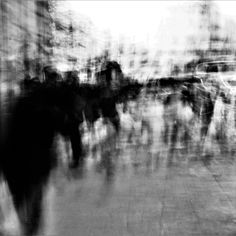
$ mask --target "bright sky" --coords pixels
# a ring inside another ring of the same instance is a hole
[[[232,18],[234,20],[236,20],[236,1],[232,1],[232,0],[230,1],[222,0],[220,1],[216,1],[216,2],[219,7],[220,12],[225,16]]]
[[[168,14],[167,9],[169,5],[173,5],[173,2],[157,1],[69,1],[64,3],[64,7],[71,10],[87,16],[91,19],[94,24],[101,29],[112,31],[111,32],[113,36],[118,36],[119,34],[132,35],[139,37],[144,37],[148,34],[152,34],[156,29],[161,20]]]
[[[191,29],[185,28],[189,20],[181,13],[181,9],[193,1],[185,1],[181,0],[171,1],[98,1],[77,1],[64,1],[60,2],[60,8],[65,10],[65,11],[69,9],[76,14],[77,12],[86,16],[88,16],[96,27],[101,30],[106,30],[110,31],[113,38],[119,38],[120,35],[125,35],[135,39],[135,41],[147,41],[147,37],[152,43],[152,39],[156,38],[157,34],[166,40],[166,39],[171,33],[163,31],[171,31],[180,38],[184,36]],[[220,11],[223,15],[236,20],[236,1],[231,1],[219,0],[215,2],[219,7]],[[172,8],[172,15],[174,12],[176,20],[172,22],[169,9]],[[163,25],[166,25],[166,22],[169,22],[170,28],[163,28]]]

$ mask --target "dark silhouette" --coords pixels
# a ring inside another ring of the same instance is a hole
[[[41,219],[42,204],[44,189],[47,185],[51,170],[56,166],[56,157],[53,152],[52,145],[55,134],[60,133],[65,137],[70,140],[72,149],[73,157],[70,167],[75,167],[82,166],[83,162],[83,150],[79,125],[85,120],[92,126],[97,119],[102,116],[105,120],[109,120],[114,126],[116,131],[119,131],[119,117],[116,108],[116,104],[122,96],[124,102],[124,95],[128,98],[128,92],[134,89],[128,88],[123,88],[121,95],[119,95],[119,88],[115,91],[108,85],[80,85],[61,80],[62,77],[50,68],[45,68],[45,81],[41,82],[37,79],[33,80],[29,77],[23,82],[21,94],[13,108],[11,114],[7,116],[8,120],[5,135],[1,135],[0,162],[1,171],[10,189],[15,207],[24,230],[24,235],[32,235],[36,233],[40,227]]]
[[[55,165],[56,161],[51,148],[55,133],[60,132],[64,135],[68,135],[71,140],[74,158],[78,163],[81,159],[82,149],[80,135],[78,129],[78,123],[82,120],[80,110],[76,109],[75,101],[78,97],[66,88],[59,88],[51,87],[46,84],[41,84],[35,89],[24,94],[18,100],[11,116],[5,137],[1,141],[1,168],[13,197],[13,200],[21,222],[24,227],[25,235],[31,235],[35,233],[40,225],[41,205],[44,187],[48,180],[51,170]]]

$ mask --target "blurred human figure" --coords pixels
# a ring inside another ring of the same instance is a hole
[[[109,119],[114,126],[117,132],[118,130],[119,132],[120,124],[118,112],[116,108],[116,96],[119,89],[119,81],[122,76],[122,71],[119,64],[117,62],[113,61],[107,61],[106,64],[105,70],[100,73],[104,75],[99,77],[98,76],[98,80],[101,80],[101,87],[103,91],[101,98],[101,102],[100,103],[102,116],[106,119],[109,118]]]
[[[179,130],[179,122],[178,118],[177,113],[179,98],[179,94],[177,94],[175,89],[173,89],[173,92],[167,96],[165,100],[163,101],[164,107],[164,111],[163,116],[164,124],[163,139],[168,148],[168,160],[169,164],[172,162],[178,138]]]
[[[82,160],[82,150],[81,137],[78,129],[78,125],[81,121],[81,109],[76,102],[77,96],[72,91],[62,87],[56,87],[43,83],[31,92],[19,97],[10,117],[7,131],[5,137],[1,137],[1,144],[0,167],[12,195],[14,204],[20,220],[23,230],[22,235],[34,235],[40,227],[42,218],[42,208],[43,196],[51,171],[54,167],[56,162],[55,156],[52,150],[52,144],[57,131],[70,138],[73,155],[73,163],[77,166]]]
[[[65,74],[65,83],[71,86],[79,86],[79,80],[78,71],[67,71]]]
[[[201,143],[200,141],[201,148],[202,150],[205,141],[206,135],[207,137],[208,132],[212,119],[213,118],[215,101],[214,100],[209,92],[205,92],[202,98],[201,103],[201,128],[200,133]]]
[[[168,146],[168,161],[170,165],[172,161],[178,148],[184,149],[187,153],[189,151],[191,140],[192,127],[194,120],[194,113],[192,107],[192,101],[190,95],[189,90],[183,89],[180,93],[175,86],[172,93],[167,96],[163,102],[164,106],[164,111],[163,118],[164,122],[163,139],[164,143]]]

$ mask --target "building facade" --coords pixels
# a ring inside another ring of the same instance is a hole
[[[10,0],[1,0],[0,5],[0,36],[0,75],[1,81],[7,80],[8,81],[14,80],[17,78],[22,79],[26,73],[32,76],[40,76],[41,68],[44,64],[50,63],[52,53],[51,40],[52,36],[51,29],[50,2],[46,0],[30,0],[32,1],[18,0],[14,1]]]

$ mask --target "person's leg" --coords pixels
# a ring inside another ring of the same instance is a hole
[[[77,125],[73,125],[70,129],[70,138],[72,150],[73,157],[72,158],[72,162],[70,166],[71,167],[76,167],[83,161],[83,157],[82,142],[80,133]]]

